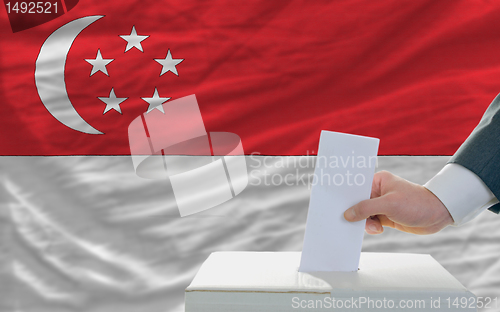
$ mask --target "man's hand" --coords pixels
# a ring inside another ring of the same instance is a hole
[[[357,204],[345,211],[344,216],[346,220],[352,222],[367,219],[366,228],[367,233],[372,234],[379,234],[383,232],[383,226],[391,227],[406,232],[416,234],[430,234],[435,233],[454,222],[451,216],[446,208],[436,196],[424,187],[410,182],[386,171],[382,171],[375,174],[372,186],[371,199],[363,201]]]

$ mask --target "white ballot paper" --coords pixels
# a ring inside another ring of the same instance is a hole
[[[343,216],[345,210],[357,203],[370,197],[372,182],[375,170],[379,139],[327,131],[322,131],[317,156],[307,219],[304,241],[299,270],[301,272],[330,271],[357,271],[359,263],[365,224],[365,220],[352,223],[345,220]]]

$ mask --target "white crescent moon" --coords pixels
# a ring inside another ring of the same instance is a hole
[[[82,118],[75,109],[68,96],[65,81],[65,69],[66,59],[73,42],[83,29],[104,16],[87,16],[70,22],[62,26],[52,33],[46,40],[42,46],[36,61],[35,77],[35,81],[39,96],[46,109],[60,122],[68,127],[78,131],[90,134],[104,134],[93,127]]]

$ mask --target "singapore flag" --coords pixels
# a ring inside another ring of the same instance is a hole
[[[53,311],[143,311],[147,312],[184,311],[184,291],[210,252],[225,250],[279,251],[301,250],[320,131],[325,130],[380,138],[379,169],[387,169],[421,185],[438,172],[475,127],[492,99],[499,93],[500,2],[478,3],[470,1],[408,1],[392,0],[314,1],[216,0],[210,1],[62,0],[42,1],[5,1],[0,16],[0,311],[30,312]],[[405,237],[389,231],[378,238],[365,238],[363,249],[433,254],[479,297],[497,297],[498,221],[493,218],[427,239]],[[469,261],[456,262],[456,254],[462,250]]]

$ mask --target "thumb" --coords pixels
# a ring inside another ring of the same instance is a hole
[[[346,210],[344,213],[344,217],[347,221],[351,222],[360,221],[368,218],[368,217],[380,214],[384,214],[385,215],[389,213],[392,205],[388,196],[382,196],[380,197],[374,198],[362,201]]]

